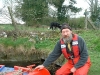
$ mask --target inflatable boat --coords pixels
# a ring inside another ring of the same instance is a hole
[[[26,67],[16,66],[12,67],[14,68],[10,67],[6,67],[5,65],[0,65],[0,75],[50,75],[50,72],[45,68],[44,68],[41,70],[36,69],[32,68],[36,65],[34,64],[32,65],[30,65]]]

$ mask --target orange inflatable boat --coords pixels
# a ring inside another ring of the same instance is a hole
[[[5,67],[5,65],[0,65],[0,73],[3,75],[3,74],[6,75],[50,75],[50,72],[45,68],[44,68],[41,70],[36,69],[32,68],[33,66],[34,68],[35,64],[31,65],[30,65],[26,67],[16,66],[13,67],[15,68],[9,67]],[[8,72],[8,70],[9,70],[9,71]]]

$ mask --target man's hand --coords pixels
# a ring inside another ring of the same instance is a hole
[[[40,70],[44,68],[44,66],[43,65],[39,65],[34,69],[36,69]]]
[[[74,66],[71,70],[72,74],[73,73],[77,70],[76,69]]]

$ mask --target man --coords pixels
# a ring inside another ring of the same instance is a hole
[[[74,75],[87,75],[90,67],[91,65],[90,59],[88,53],[85,42],[81,37],[76,34],[73,34],[72,31],[71,27],[67,24],[63,24],[61,28],[61,31],[62,37],[57,43],[55,46],[54,50],[52,52],[44,62],[43,64],[36,67],[36,69],[38,68],[40,70],[44,68],[45,67],[46,67],[53,62],[54,62],[62,53],[67,60],[68,60],[61,68],[56,71],[55,75],[70,75],[72,73]]]

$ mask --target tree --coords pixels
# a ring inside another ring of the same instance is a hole
[[[48,10],[49,12],[49,5],[53,5],[56,9],[57,7],[57,16],[56,16],[59,22],[63,22],[68,21],[69,16],[70,17],[69,13],[73,12],[76,13],[80,11],[80,8],[75,7],[74,4],[77,2],[75,0],[71,0],[69,1],[69,5],[63,5],[63,4],[65,0],[23,0],[20,5],[19,4],[17,8],[16,6],[16,16],[22,18],[22,19],[27,25],[31,25],[35,24],[42,23],[42,21],[48,17],[50,17]],[[53,18],[52,16],[51,18]]]
[[[16,11],[19,11],[17,13],[17,17],[19,14],[19,18],[20,16],[24,22],[28,25],[33,25],[34,23],[37,24],[41,22],[42,22],[43,19],[48,13],[47,7],[48,9],[48,5],[46,1],[47,0],[23,0],[22,4],[18,7],[17,6]]]
[[[68,21],[69,17],[71,16],[68,14],[73,12],[76,13],[82,10],[80,9],[82,8],[78,8],[73,5],[77,3],[76,2],[75,0],[71,0],[67,3],[69,3],[69,5],[63,5],[63,4],[65,0],[52,0],[52,2],[50,2],[51,0],[48,2],[50,3],[56,7],[57,9],[57,15],[58,21],[60,21],[64,22]]]
[[[93,22],[96,21],[96,20],[98,17],[100,13],[100,5],[98,0],[87,0],[87,1],[90,6],[90,10],[91,14],[90,18],[91,18]]]

